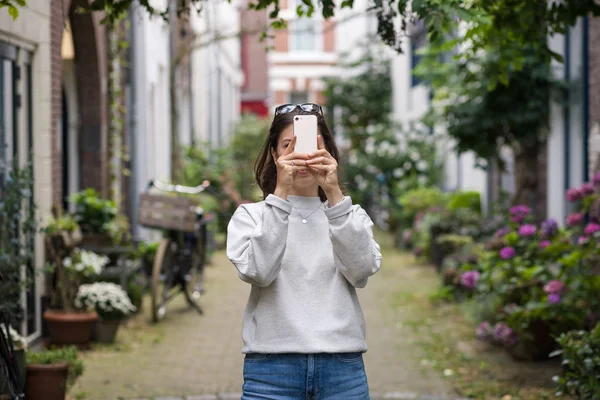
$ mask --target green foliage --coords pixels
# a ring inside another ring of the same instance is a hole
[[[50,217],[47,225],[44,229],[44,233],[48,235],[56,234],[64,231],[65,232],[72,233],[79,229],[79,226],[75,220],[72,215],[61,215],[57,217]]]
[[[75,220],[81,227],[83,233],[94,233],[99,234],[108,232],[109,224],[117,217],[117,209],[116,205],[112,200],[101,198],[99,194],[92,187],[71,195],[71,199],[75,204],[76,208],[73,216]]]
[[[0,288],[0,317],[9,317],[14,323],[22,318],[22,309],[20,305],[22,290],[31,282],[35,275],[34,256],[34,239],[39,227],[35,216],[36,208],[33,191],[33,169],[31,165],[21,168],[15,163],[9,170],[8,174],[4,181],[0,183]],[[5,166],[0,165],[0,170],[4,171]]]
[[[563,371],[562,376],[554,378],[557,383],[557,395],[561,395],[566,394],[573,395],[582,400],[591,400],[600,398],[600,323],[591,332],[581,331],[572,331],[562,335],[557,340],[561,348],[555,355],[562,354]]]
[[[84,363],[79,357],[78,351],[75,346],[63,347],[65,348],[48,349],[36,352],[32,351],[27,352],[27,364],[32,365],[37,364],[46,365],[64,363],[68,364],[67,386],[70,390],[78,379],[84,372]]]
[[[234,182],[236,191],[244,201],[249,201],[255,199],[262,194],[255,183],[254,170],[254,164],[257,157],[267,136],[270,124],[268,120],[264,119],[260,119],[253,115],[244,115],[237,124],[234,131],[234,135],[230,144],[230,153],[232,166],[231,171],[231,178]]]
[[[445,205],[447,201],[445,194],[435,187],[424,187],[410,190],[401,196],[399,200],[400,203],[403,208],[403,213],[405,217],[406,221],[410,221],[412,222],[419,212],[425,211],[433,207],[440,207]]]
[[[454,193],[450,195],[448,202],[448,209],[453,211],[462,208],[466,208],[472,210],[477,213],[481,213],[481,204],[480,193],[476,191],[460,191]]]

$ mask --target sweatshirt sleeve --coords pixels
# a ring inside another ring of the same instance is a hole
[[[285,251],[288,231],[288,221],[292,208],[290,203],[274,195],[269,195],[265,200],[265,207],[259,219],[249,213],[245,206],[240,206],[233,215],[228,225],[227,234],[227,244],[226,248],[227,256],[237,269],[240,279],[248,283],[261,287],[269,286],[276,278],[281,268],[281,262]]]
[[[346,196],[341,202],[324,211],[329,219],[330,233],[336,267],[354,287],[361,288],[366,286],[368,277],[376,273],[381,265],[382,257],[379,244],[375,241],[372,230],[373,223],[367,213],[358,205],[353,206],[350,197]]]

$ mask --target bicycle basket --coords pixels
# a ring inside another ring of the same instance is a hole
[[[145,193],[140,196],[138,218],[138,222],[142,225],[148,228],[175,230],[185,232],[193,232],[195,227],[197,217],[194,210],[195,204],[189,199],[185,198]]]

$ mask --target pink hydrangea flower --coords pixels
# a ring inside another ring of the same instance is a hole
[[[573,227],[583,222],[583,215],[580,213],[574,213],[569,215],[566,219],[566,225],[570,227]]]
[[[531,224],[526,224],[519,227],[519,235],[523,237],[529,237],[535,235],[535,234],[537,230],[536,226]]]
[[[548,247],[551,243],[551,241],[549,240],[542,240],[539,244],[539,248],[542,249],[544,249]]]
[[[544,286],[544,292],[547,294],[560,294],[564,291],[565,287],[564,283],[558,280],[553,280],[549,282]]]
[[[479,325],[476,330],[476,337],[481,340],[487,340],[493,337],[494,330],[489,322],[485,321],[480,324]]]
[[[596,223],[589,223],[585,228],[585,234],[590,236],[595,234],[596,232],[600,231],[600,225]]]
[[[599,171],[597,172],[596,172],[592,180],[592,183],[596,186],[600,186],[600,171]]]
[[[494,328],[494,338],[500,342],[506,345],[514,345],[517,341],[517,336],[515,332],[503,322],[499,322]]]
[[[566,196],[568,201],[571,202],[575,202],[581,199],[583,195],[581,191],[579,189],[575,188],[571,188],[567,190]]]
[[[502,248],[499,253],[500,257],[505,260],[507,260],[513,258],[515,255],[516,257],[516,252],[514,248],[509,246]]]
[[[560,294],[549,294],[547,300],[549,304],[556,304],[560,303],[561,299],[561,298]]]
[[[517,205],[510,208],[511,219],[510,217],[511,221],[519,223],[523,221],[531,212],[531,208],[525,205]]]
[[[590,183],[586,182],[587,183],[583,183],[579,190],[583,196],[588,196],[594,194],[595,190],[594,185]]]
[[[577,244],[580,245],[584,245],[588,243],[589,242],[589,238],[585,236],[580,236],[578,239]]]
[[[460,281],[463,286],[469,289],[474,289],[477,285],[480,275],[481,274],[477,271],[467,271],[461,275]]]

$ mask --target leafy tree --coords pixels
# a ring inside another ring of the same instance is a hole
[[[565,86],[553,77],[550,65],[551,55],[546,52],[546,30],[538,24],[531,24],[534,28],[523,26],[523,32],[528,31],[530,35],[524,43],[504,40],[488,44],[485,51],[480,51],[477,55],[469,54],[469,49],[459,52],[451,63],[443,63],[438,56],[456,45],[456,39],[441,40],[431,45],[416,72],[421,78],[429,81],[435,94],[434,107],[430,116],[432,120],[443,121],[448,134],[454,139],[458,152],[473,151],[483,162],[500,162],[498,156],[501,148],[507,146],[511,148],[515,157],[517,189],[513,202],[536,205],[536,196],[538,185],[544,178],[538,175],[538,157],[548,133],[549,111],[549,101],[553,93],[560,93]],[[513,51],[518,45],[522,47],[518,50],[524,54],[518,65],[513,65],[499,73],[505,66],[500,55],[502,51]],[[534,2],[519,11],[532,17],[537,15],[539,21],[546,12],[545,4]],[[498,9],[494,19],[494,24],[501,24],[506,17],[506,10]],[[508,78],[497,83],[496,77],[504,75]]]
[[[600,5],[594,0],[554,0],[546,1],[518,0],[372,0],[369,10],[377,19],[377,33],[382,42],[401,53],[403,38],[410,34],[410,29],[413,22],[419,20],[423,21],[431,41],[436,41],[449,33],[458,31],[461,23],[467,30],[460,38],[461,42],[470,44],[469,57],[476,57],[478,52],[493,44],[500,50],[499,56],[501,68],[495,71],[495,78],[506,83],[509,75],[504,70],[519,69],[526,54],[520,45],[526,43],[533,32],[545,35],[557,32],[562,32],[569,26],[573,25],[578,17],[590,14],[596,16],[600,15]],[[318,9],[325,19],[332,18],[339,9],[354,7],[354,0],[343,0],[336,6],[336,0],[304,0],[297,6],[296,13],[300,16],[312,17]],[[166,19],[174,16],[183,17],[193,10],[201,12],[205,0],[170,0],[170,9],[163,10],[154,8],[148,0],[139,0],[139,4],[151,15],[159,15]],[[134,0],[90,0],[89,9],[93,11],[104,11],[108,21],[117,19],[128,10]],[[257,0],[249,4],[249,9],[262,10],[269,10],[269,17],[273,28],[282,28],[287,25],[280,15],[280,0]],[[23,6],[26,0],[0,0],[0,8],[8,5],[10,14],[15,18],[18,14],[17,6]],[[545,44],[539,51],[543,54],[553,54]],[[543,12],[533,11],[531,4],[541,5]],[[267,32],[263,32],[263,37],[267,37]]]

